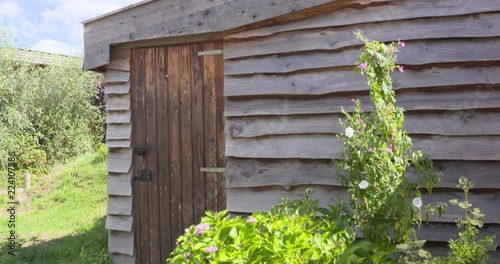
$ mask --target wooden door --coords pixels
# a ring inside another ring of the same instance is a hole
[[[132,49],[131,63],[132,67],[133,141],[134,152],[133,169],[134,176],[139,178],[134,181],[135,243],[137,263],[164,263],[175,245],[176,238],[183,233],[185,228],[200,221],[206,210],[220,211],[226,208],[225,179],[223,173],[200,173],[200,167],[225,167],[225,139],[223,113],[224,106],[223,89],[223,55],[198,56],[197,52],[222,49],[222,42],[210,43],[141,48]]]

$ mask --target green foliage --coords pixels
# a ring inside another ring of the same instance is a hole
[[[410,138],[402,128],[404,121],[404,110],[397,106],[390,73],[397,69],[403,71],[401,66],[396,65],[396,53],[402,43],[398,41],[389,45],[364,38],[361,33],[357,32],[358,38],[365,42],[365,47],[357,63],[357,72],[363,74],[367,79],[368,84],[371,88],[370,95],[374,110],[368,113],[362,110],[359,100],[352,100],[354,104],[354,110],[351,114],[342,108],[346,121],[340,120],[341,124],[346,128],[346,133],[337,136],[344,141],[344,146],[340,153],[341,158],[337,163],[339,169],[337,174],[343,185],[347,187],[350,194],[350,200],[352,224],[360,229],[369,241],[378,241],[388,247],[393,244],[410,243],[416,239],[414,224],[419,225],[422,219],[421,208],[422,204],[420,188],[425,185],[431,193],[433,187],[439,182],[439,175],[432,167],[430,160],[419,151],[411,152],[412,143]],[[410,165],[417,169],[420,180],[416,183],[408,181],[405,174]]]
[[[81,70],[81,59],[76,59],[72,62],[56,57],[54,63],[47,66],[41,66],[31,63],[29,58],[19,58],[16,50],[10,46],[12,35],[8,33],[3,33],[0,45],[0,124],[0,171],[4,169],[7,152],[15,151],[18,155],[19,169],[30,171],[34,173],[45,173],[51,164],[68,159],[97,148],[102,143],[104,132],[103,126],[104,118],[102,111],[91,104],[96,95],[98,84],[102,81],[98,75]],[[5,29],[1,32],[9,32]]]
[[[283,199],[282,203],[272,208],[268,213],[256,212],[248,218],[236,217],[232,218],[228,217],[226,211],[216,213],[208,212],[199,225],[191,226],[178,240],[178,245],[172,253],[172,257],[166,262],[171,263],[331,263],[340,256],[348,244],[354,240],[355,236],[352,230],[340,224],[346,221],[343,217],[341,205],[328,208],[318,208],[318,201],[309,199],[312,193],[309,189],[303,195],[303,199],[291,201],[287,198]]]
[[[435,258],[429,263],[463,264],[488,263],[487,262],[489,258],[488,251],[497,249],[495,243],[494,245],[495,235],[486,235],[479,239],[479,229],[484,225],[484,214],[482,214],[479,208],[472,208],[472,204],[468,200],[468,194],[471,187],[472,189],[475,183],[464,177],[459,178],[459,185],[456,187],[461,187],[465,195],[465,201],[460,201],[457,199],[453,199],[449,201],[452,205],[454,205],[464,210],[465,217],[456,220],[457,225],[461,231],[459,233],[459,239],[455,240],[451,239],[449,245],[450,251],[447,257],[443,258]]]
[[[16,232],[19,236],[20,247],[15,257],[8,255],[6,245],[9,241],[1,239],[0,248],[0,263],[24,263],[51,264],[55,263],[68,264],[73,263],[84,264],[111,263],[108,252],[108,233],[105,228],[107,170],[106,172],[107,150],[104,146],[96,153],[85,155],[73,161],[68,162],[64,167],[55,169],[51,174],[37,179],[33,179],[31,188],[17,198],[22,201],[18,206],[16,218]],[[5,238],[9,231],[7,224],[1,224],[0,229],[0,237]],[[0,223],[7,223],[9,216],[6,210],[1,210],[0,215]],[[0,201],[6,196],[2,194]]]

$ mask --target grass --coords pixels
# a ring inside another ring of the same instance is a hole
[[[20,235],[17,239],[21,244],[14,257],[8,254],[7,243],[4,238],[8,237],[9,231],[7,223],[9,217],[6,210],[0,210],[0,235],[2,239],[0,245],[0,263],[35,263],[39,264],[58,263],[70,264],[75,263],[110,263],[107,251],[107,232],[105,228],[106,200],[106,161],[105,150],[96,153],[83,156],[61,167],[54,169],[52,173],[34,180],[29,190],[18,196],[20,203],[17,207],[16,218],[16,233]],[[0,199],[0,207],[7,207],[7,198],[4,194]]]

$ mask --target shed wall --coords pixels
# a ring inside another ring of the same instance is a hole
[[[131,115],[132,111],[131,106],[130,59],[130,49],[118,49],[114,48],[111,53],[111,62],[106,66],[105,80],[107,84],[106,90],[107,100],[107,115],[106,119],[107,127],[107,146],[109,150],[108,157],[108,203],[106,227],[109,231],[109,249],[113,263],[135,263],[133,219],[133,197],[132,184],[133,180],[132,165],[132,151],[131,142],[132,130]]]
[[[348,7],[319,16],[245,31],[226,36],[224,50],[225,66],[227,186],[228,210],[237,213],[248,213],[254,210],[267,210],[284,196],[293,196],[309,187],[314,188],[317,197],[324,204],[336,194],[346,198],[346,192],[336,179],[331,159],[335,159],[342,145],[335,136],[344,131],[338,122],[341,107],[352,109],[351,98],[359,98],[365,107],[369,102],[369,89],[364,78],[353,73],[353,66],[360,53],[361,43],[351,32],[360,28],[368,37],[382,41],[396,41],[399,37],[407,43],[398,56],[398,63],[404,66],[405,72],[393,74],[398,104],[407,110],[405,128],[413,139],[414,149],[421,149],[433,158],[435,167],[443,173],[442,181],[432,194],[423,196],[426,202],[446,201],[463,197],[461,190],[457,188],[458,178],[463,175],[477,182],[469,197],[472,203],[486,213],[486,232],[497,235],[497,245],[500,241],[500,211],[497,206],[500,201],[500,114],[500,2],[493,0],[469,1],[413,1],[407,0]],[[456,237],[455,220],[461,212],[451,206],[441,219],[432,218],[432,223],[422,227],[420,237],[429,241],[443,242]],[[411,179],[416,176],[410,171]]]

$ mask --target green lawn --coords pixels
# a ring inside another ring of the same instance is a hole
[[[22,202],[17,206],[16,223],[16,233],[19,234],[18,241],[22,243],[15,256],[8,255],[6,239],[10,231],[7,225],[8,218],[7,211],[7,198],[4,194],[0,199],[0,207],[6,207],[0,211],[0,235],[1,239],[0,258],[0,263],[35,263],[39,264],[50,263],[111,263],[107,254],[107,232],[104,227],[105,223],[106,203],[106,158],[104,150],[100,152],[83,156],[63,166],[58,166],[48,175],[32,180],[32,188],[17,197]]]

